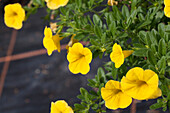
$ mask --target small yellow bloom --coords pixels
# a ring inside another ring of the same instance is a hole
[[[108,5],[110,6],[117,5],[119,3],[117,1],[113,0],[108,0]]]
[[[47,7],[53,10],[57,9],[62,6],[65,6],[68,2],[70,0],[45,0],[47,3]]]
[[[71,107],[69,106],[68,105],[64,100],[60,100],[56,101],[55,103],[53,102],[51,102],[51,112],[49,113],[74,113]]]
[[[105,100],[105,106],[110,109],[115,109],[113,110],[120,108],[124,108],[128,107],[131,103],[132,102],[132,98],[124,93],[123,91],[122,93],[122,88],[120,82],[112,80],[110,80],[106,83],[105,88],[101,88],[101,94],[102,98]]]
[[[124,50],[123,52],[121,46],[116,43],[113,45],[112,52],[110,55],[111,61],[115,63],[115,67],[118,68],[124,63],[124,59],[129,56],[133,53],[133,50]]]
[[[75,34],[73,34],[69,42],[66,47],[67,51],[68,54],[69,50],[69,47],[72,47],[74,43],[77,43],[78,41],[79,40],[73,38],[77,35]]]
[[[135,99],[141,100],[145,100],[152,99],[156,98],[162,95],[162,93],[160,89],[158,87],[158,81],[159,83],[158,75],[154,72],[152,70],[146,69],[148,70],[143,70],[143,69],[139,67],[136,67],[131,69],[127,72],[126,77],[123,77],[121,81],[121,84],[123,92]]]
[[[58,33],[56,35],[52,35],[52,32],[50,28],[45,27],[44,34],[45,36],[43,40],[43,44],[44,46],[47,50],[48,55],[50,56],[54,50],[58,50],[59,53],[60,51],[60,39],[61,41],[62,37],[60,37]]]
[[[90,51],[91,50],[85,47],[84,49],[83,46],[81,43],[76,43],[71,47],[69,49],[69,53],[67,55],[67,59],[69,62],[69,66],[68,66],[70,71],[74,74],[79,74],[77,73],[86,74],[89,72],[90,68],[89,63],[91,62],[92,58],[92,52]]]
[[[4,19],[4,23],[5,21],[6,26],[16,29],[21,29],[22,27],[22,22],[24,21],[25,17],[25,11],[19,3],[14,3],[16,4],[12,4],[6,5],[4,11],[5,9]]]

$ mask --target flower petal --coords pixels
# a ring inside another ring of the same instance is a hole
[[[132,50],[123,50],[122,53],[123,51],[124,58],[126,58],[131,55],[134,51]]]
[[[60,113],[60,112],[56,107],[55,103],[53,102],[51,102],[51,112],[49,113]]]
[[[165,15],[170,18],[170,6],[165,6],[164,11]]]
[[[143,80],[143,74],[144,70],[143,69],[139,67],[136,67],[131,69],[127,72],[126,77],[127,79],[133,81],[139,80]]]
[[[63,113],[74,113],[71,107],[70,106],[68,107],[67,108]]]
[[[170,6],[170,0],[164,0],[165,7],[166,6]]]
[[[61,112],[65,111],[68,107],[68,104],[63,100],[57,100],[59,101],[55,102],[55,105],[56,109],[57,109]]]
[[[89,63],[88,63],[83,60],[85,60],[84,56],[83,58],[76,60],[78,61],[72,62],[70,63],[69,66],[70,71],[74,74],[79,74],[77,73],[86,74],[89,72],[90,68]]]
[[[88,63],[90,63],[92,60],[92,51],[91,53],[90,49],[86,48],[84,48],[82,52],[82,53],[85,57],[85,61]]]

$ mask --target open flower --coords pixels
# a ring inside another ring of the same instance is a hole
[[[169,17],[170,19],[170,0],[164,0],[165,7],[164,10],[165,16]]]
[[[60,37],[58,33],[56,35],[52,35],[52,32],[50,28],[45,27],[44,34],[45,36],[43,40],[43,44],[44,46],[47,50],[48,55],[50,56],[54,50],[58,50],[59,53],[60,51],[60,40],[64,38],[62,37]]]
[[[22,27],[22,22],[24,21],[25,17],[25,11],[19,3],[14,3],[16,4],[10,4],[5,6],[4,11],[5,9],[4,20],[5,24],[9,27],[16,29],[21,29]]]
[[[131,103],[132,102],[132,98],[124,93],[123,91],[122,93],[122,88],[120,82],[112,80],[110,80],[106,83],[105,88],[101,88],[101,94],[102,98],[105,100],[105,106],[110,109],[115,109],[113,110],[120,108],[124,108],[128,107]]]
[[[51,113],[74,113],[71,107],[69,106],[68,105],[64,100],[60,100],[56,101],[55,103],[53,102],[51,102]]]
[[[69,49],[69,53],[67,55],[67,59],[69,62],[69,66],[68,66],[70,71],[74,74],[79,74],[77,73],[86,74],[89,72],[90,68],[89,63],[91,62],[92,58],[92,52],[90,51],[91,50],[85,47],[84,49],[83,46],[81,43],[76,43],[71,47]]]
[[[121,81],[121,84],[123,92],[124,92],[128,95],[135,99],[141,100],[145,100],[152,99],[156,98],[162,95],[162,93],[160,89],[158,87],[158,81],[159,83],[158,75],[154,72],[152,70],[146,69],[148,70],[143,70],[143,69],[139,67],[136,67],[131,69],[127,72],[126,77],[123,77]]]
[[[119,3],[117,1],[113,0],[108,0],[108,5],[110,6],[117,5]]]
[[[47,3],[47,7],[53,10],[56,9],[57,9],[62,6],[65,6],[68,2],[70,0],[45,0]]]
[[[124,50],[123,52],[121,46],[116,43],[113,45],[112,52],[110,55],[111,61],[115,63],[115,67],[118,68],[124,63],[124,59],[129,56],[133,53],[133,50]]]

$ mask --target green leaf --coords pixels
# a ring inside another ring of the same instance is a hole
[[[74,107],[77,109],[86,109],[84,108],[86,107],[81,104],[76,104],[78,103],[74,104]]]
[[[123,5],[122,10],[122,14],[124,18],[128,18],[130,15],[128,7],[125,5]]]
[[[116,31],[117,27],[116,29],[116,25],[115,21],[111,21],[113,22],[109,25],[109,29],[111,32],[113,37],[115,35]]]
[[[140,31],[138,35],[140,40],[144,43],[146,44],[146,34],[148,34],[144,31]]]
[[[94,24],[100,26],[98,27],[102,27],[102,22],[99,16],[95,14],[93,16],[93,20]]]
[[[146,37],[147,41],[146,39],[146,42],[149,47],[151,47],[151,43],[152,43],[150,39],[151,39],[150,34],[150,32],[147,32]]]
[[[162,104],[160,103],[156,103],[152,105],[151,104],[150,109],[157,109],[162,107]]]
[[[138,25],[137,24],[137,29],[139,29],[148,25],[151,24],[152,21],[150,20],[146,20],[142,22]]]
[[[112,9],[114,13],[115,16],[116,14],[116,19],[119,20],[123,19],[122,18],[122,16],[118,8],[116,8],[118,7],[114,5],[112,8]]]
[[[155,57],[153,52],[150,50],[147,52],[147,57],[150,63],[155,66],[157,63],[156,57]]]
[[[158,51],[160,55],[166,55],[166,51],[167,51],[165,40],[162,38],[159,42]]]
[[[101,83],[106,81],[105,73],[103,69],[104,68],[99,67],[98,70],[97,74],[98,78],[98,82],[99,80]],[[101,80],[102,80],[103,81],[101,81]]]
[[[112,67],[112,71],[111,71],[113,79],[116,80],[117,79],[117,75],[118,71],[117,73],[118,69],[116,67],[115,69],[115,64],[113,62],[112,65],[113,63]]]
[[[102,32],[101,28],[97,25],[94,26],[94,31],[96,35],[100,38],[102,37]]]
[[[164,35],[165,31],[165,25],[162,23],[161,22],[158,26],[158,31],[162,38],[163,36],[164,38],[165,33]]]
[[[148,50],[147,48],[140,48],[142,49],[135,50],[133,53],[133,55],[138,56],[146,57],[148,55],[146,54]]]

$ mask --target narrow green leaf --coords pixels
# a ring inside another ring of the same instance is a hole
[[[150,63],[155,66],[157,63],[156,57],[155,57],[153,52],[150,50],[147,52],[147,57]]]
[[[165,40],[162,38],[159,42],[158,51],[160,55],[166,55],[166,51],[167,51]]]

